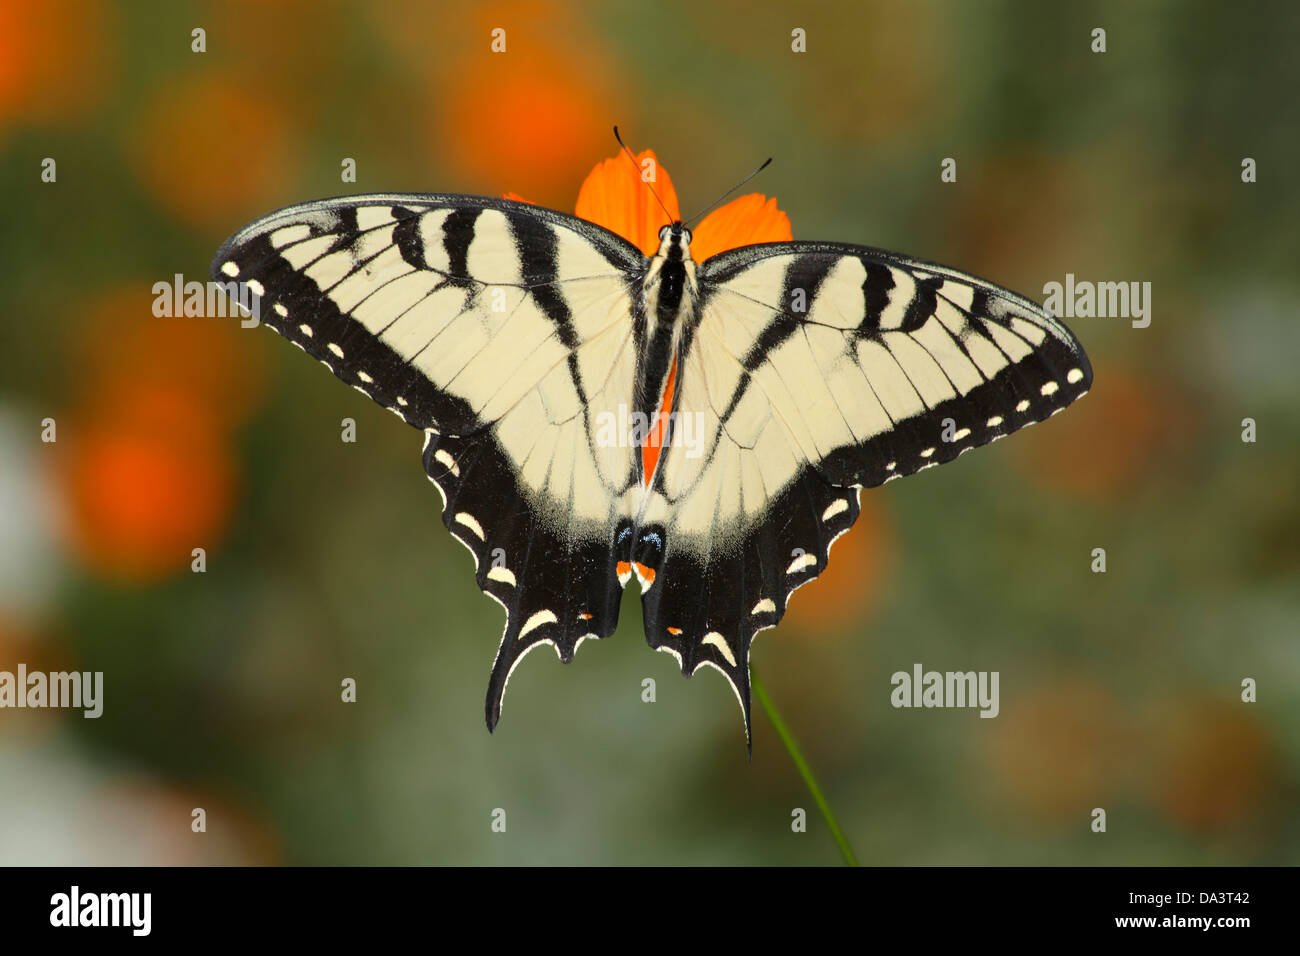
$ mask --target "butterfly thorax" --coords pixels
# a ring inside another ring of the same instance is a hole
[[[696,264],[690,254],[691,233],[679,221],[660,229],[660,248],[650,260],[642,285],[642,299],[647,316],[660,326],[680,325],[682,319],[692,313],[696,294]]]

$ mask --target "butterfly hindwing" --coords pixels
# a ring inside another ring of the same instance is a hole
[[[540,645],[551,644],[562,661],[571,661],[581,640],[610,636],[617,623],[622,587],[615,572],[615,555],[606,535],[576,536],[568,527],[542,519],[519,484],[515,470],[490,433],[462,438],[427,432],[424,454],[425,470],[444,498],[443,521],[449,531],[473,553],[478,586],[505,609],[506,621],[490,677],[485,716],[490,730],[498,723],[509,676],[525,655]],[[611,510],[610,526],[618,520]]]
[[[705,535],[690,534],[684,522],[672,522],[663,530],[666,552],[658,556],[650,546],[643,549],[638,560],[653,563],[654,580],[643,592],[643,611],[648,642],[656,649],[671,653],[688,676],[710,666],[725,675],[741,706],[748,740],[750,725],[749,654],[758,632],[775,626],[785,614],[790,594],[822,573],[835,541],[852,526],[859,514],[858,491],[831,486],[814,469],[804,467],[795,478],[767,502],[767,519],[741,524],[719,506],[714,509],[719,518]]]

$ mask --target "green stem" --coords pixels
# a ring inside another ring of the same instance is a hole
[[[809,765],[804,757],[797,743],[756,674],[751,670],[751,687],[785,747],[829,828],[847,865],[857,867],[858,863],[851,847],[834,814],[824,796]]]

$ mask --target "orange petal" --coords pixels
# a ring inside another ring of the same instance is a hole
[[[517,201],[529,204],[536,205],[534,201],[528,199],[514,192],[507,192],[502,194],[502,198],[509,200]]]
[[[652,255],[659,248],[658,231],[665,224],[680,218],[678,198],[667,170],[661,166],[652,150],[646,150],[636,156],[636,168],[624,153],[598,163],[582,184],[575,208],[576,215],[611,230],[639,247],[647,255]],[[652,186],[669,212],[668,217],[650,192]]]
[[[789,241],[793,238],[789,217],[777,207],[777,200],[755,193],[739,197],[709,214],[694,230],[691,245],[692,258],[699,262],[726,250],[755,243]]]

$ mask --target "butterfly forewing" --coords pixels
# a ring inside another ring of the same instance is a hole
[[[724,345],[741,366],[732,385],[732,415],[741,415],[751,387],[772,401],[799,450],[832,484],[871,486],[948,461],[968,450],[1053,415],[1087,392],[1093,375],[1085,353],[1071,332],[1041,307],[1000,287],[950,269],[867,248],[816,243],[787,243],[750,247],[713,257],[701,271],[707,296],[700,327],[732,328]],[[744,351],[749,340],[769,341],[769,348]]]

